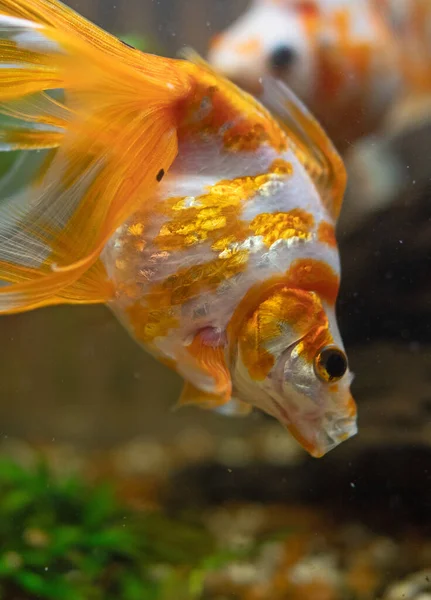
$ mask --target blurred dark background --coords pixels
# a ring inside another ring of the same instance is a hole
[[[111,32],[128,34],[133,33],[148,36],[160,44],[166,55],[174,56],[182,46],[189,45],[202,54],[206,53],[209,39],[213,34],[224,29],[236,18],[241,15],[249,4],[248,0],[123,0],[109,2],[102,0],[80,0],[67,3],[79,12]]]

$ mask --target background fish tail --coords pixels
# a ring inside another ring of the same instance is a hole
[[[62,4],[49,0],[0,0],[0,152],[22,150],[34,160],[30,171],[22,172],[23,181],[17,190],[10,190],[0,184],[0,279],[10,284],[0,288],[0,313],[16,312],[59,302],[75,303],[105,301],[109,289],[102,269],[94,267],[106,242],[115,230],[152,192],[173,161],[177,152],[175,105],[190,92],[190,79],[180,69],[176,61],[142,54],[94,26]]]

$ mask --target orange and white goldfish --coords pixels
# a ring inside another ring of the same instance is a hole
[[[8,283],[0,289],[0,313],[8,314],[56,304],[106,303],[135,338],[150,353],[176,370],[186,381],[181,403],[241,413],[253,405],[276,417],[313,456],[320,456],[356,432],[356,408],[350,392],[351,375],[336,322],[335,305],[341,272],[334,231],[345,189],[345,171],[342,161],[315,120],[285,86],[274,81],[266,84],[267,101],[276,116],[189,52],[187,60],[163,58],[139,52],[101,30],[55,0],[0,0],[0,112],[9,119],[0,122],[1,150],[45,150],[47,155],[30,185],[0,203],[0,278]]]
[[[339,150],[343,152],[355,141],[378,128],[399,91],[403,80],[397,37],[383,8],[376,5],[379,0],[254,0],[248,11],[222,33],[213,38],[209,53],[209,62],[222,73],[249,91],[258,95],[261,77],[271,74],[287,83],[320,121]]]

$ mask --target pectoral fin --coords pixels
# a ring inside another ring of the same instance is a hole
[[[234,417],[241,417],[248,416],[252,412],[253,408],[251,405],[236,398],[231,398],[231,400],[225,404],[216,408],[216,412],[225,416]]]
[[[196,365],[196,370],[197,374],[201,373],[208,381],[208,377],[212,383],[210,385],[211,389],[206,389],[208,385],[199,385],[197,380],[193,383],[202,390],[223,398],[225,403],[231,398],[232,386],[230,373],[226,363],[225,352],[223,341],[209,340],[215,333],[209,328],[198,333],[188,348],[188,352],[193,361]]]
[[[226,405],[226,397],[205,392],[188,382],[185,382],[181,395],[176,406],[178,408],[189,405],[196,405],[203,409],[210,410],[218,409],[220,407]]]

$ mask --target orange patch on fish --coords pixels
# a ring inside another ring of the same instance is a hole
[[[270,168],[270,172],[274,174],[281,175],[291,175],[293,171],[292,163],[289,162],[281,158],[276,158],[272,163]]]
[[[219,47],[225,38],[224,34],[222,33],[217,33],[212,37],[210,41],[209,46],[211,49],[215,49],[215,48]]]
[[[163,337],[167,335],[169,330],[178,326],[178,320],[174,317],[173,312],[169,307],[164,307],[160,309],[150,308],[137,301],[125,310],[132,330],[137,339],[142,343],[150,344],[158,337]]]
[[[348,401],[346,405],[346,417],[352,418],[353,417],[357,414],[357,407],[353,397],[350,394]]]
[[[195,89],[192,100],[188,100],[179,106],[180,122],[178,129],[178,136],[180,141],[185,140],[192,142],[206,140],[210,138],[221,139],[225,152],[253,152],[263,145],[268,144],[279,152],[285,151],[288,146],[288,138],[283,129],[258,102],[244,92],[240,91],[230,82],[213,73],[206,65],[199,73],[199,82],[195,79]],[[184,67],[194,70],[196,66],[185,63]]]
[[[263,191],[265,184],[275,179],[279,180],[290,174],[291,168],[290,163],[278,159],[271,166],[268,173],[251,176],[241,177],[230,180],[222,180],[208,188],[208,193],[202,195],[192,199],[193,205],[189,207],[190,198],[170,198],[161,204],[161,212],[168,215],[172,218],[162,226],[155,240],[160,249],[168,251],[179,250],[208,241],[212,242],[212,250],[217,251],[223,251],[231,244],[243,241],[250,233],[246,223],[240,219],[244,203]]]
[[[272,278],[263,283],[259,283],[252,287],[239,304],[230,322],[227,330],[232,352],[234,347],[234,341],[238,339],[244,362],[254,380],[264,380],[274,365],[274,360],[267,348],[267,344],[283,334],[283,324],[288,325],[297,335],[297,339],[301,339],[297,346],[297,351],[310,363],[320,348],[333,342],[326,314],[322,306],[321,299],[331,304],[335,304],[339,286],[339,278],[329,265],[314,259],[296,259],[284,276]]]
[[[322,261],[314,259],[296,259],[292,264],[285,274],[281,276],[275,276],[263,282],[258,283],[251,288],[240,302],[234,314],[229,327],[230,332],[234,334],[238,331],[238,324],[241,320],[241,315],[246,317],[251,315],[257,306],[271,296],[278,290],[284,287],[291,289],[309,291],[314,291],[327,302],[333,304],[335,303],[338,292],[340,280],[338,276],[329,265]]]
[[[251,378],[255,381],[263,381],[268,375],[275,364],[275,360],[272,354],[268,351],[262,348],[253,347],[243,343],[241,346],[241,356]]]
[[[264,347],[263,340],[277,333],[276,329],[277,325],[271,318],[266,319],[265,311],[257,307],[253,314],[248,317],[245,322],[238,340],[240,350],[243,362],[252,378],[257,381],[263,381],[274,366],[275,359],[269,351]]]
[[[318,240],[323,243],[331,247],[336,248],[337,244],[335,233],[335,228],[329,223],[323,220],[319,225],[317,233]]]
[[[316,292],[324,301],[331,305],[335,304],[339,289],[340,281],[339,277],[329,265],[322,261],[306,258],[308,259],[298,259],[294,261],[286,274],[287,281],[293,287],[300,289]]]
[[[203,293],[215,291],[222,282],[240,273],[246,269],[249,253],[245,250],[232,250],[226,252],[223,257],[219,257],[209,262],[181,269],[176,274],[172,275],[162,282],[153,286],[150,292],[146,297],[147,304],[152,308],[168,308],[172,306],[181,305]]]
[[[337,37],[337,43],[339,51],[352,71],[351,76],[355,78],[364,86],[371,70],[372,52],[373,50],[369,42],[357,41],[352,34],[352,16],[348,8],[336,10],[332,16],[333,24]],[[320,63],[319,67],[321,90],[327,96],[339,93],[347,85],[351,83],[344,73],[339,61],[335,61],[332,53],[322,50],[320,57]],[[352,106],[356,105],[361,106],[357,104],[366,100],[362,98],[356,99]],[[364,94],[367,93],[364,89]]]
[[[351,17],[350,10],[346,7],[334,11],[333,16],[333,22],[340,42],[347,46],[350,40],[350,35]]]
[[[255,54],[256,55],[263,51],[262,41],[258,38],[251,38],[244,41],[240,42],[235,45],[233,49],[240,54],[245,55]]]
[[[296,345],[296,353],[309,363],[313,362],[316,355],[321,348],[334,342],[329,329],[329,323],[325,312],[322,307],[319,312],[315,317],[311,331]]]
[[[293,2],[290,2],[290,6],[292,6],[294,10],[298,11],[302,16],[309,18],[316,17],[320,15],[321,10],[316,1],[317,0],[297,0]]]
[[[129,226],[128,231],[129,234],[133,236],[140,236],[142,235],[144,231],[144,227],[143,223],[139,222],[136,222]]]
[[[321,303],[317,295],[303,290],[293,289],[284,286],[258,305],[252,315],[245,322],[238,339],[243,361],[247,367],[251,377],[256,380],[265,380],[274,364],[274,358],[267,348],[271,343],[286,334],[285,330],[286,326],[292,329],[295,339],[301,338],[309,329],[322,321],[322,312],[324,314]]]
[[[262,236],[265,244],[269,247],[278,240],[285,239],[285,240],[295,238],[306,240],[311,238],[311,230],[314,224],[314,219],[311,214],[301,209],[294,209],[288,212],[266,213],[262,213],[256,216],[251,222],[249,226],[254,235]]]

